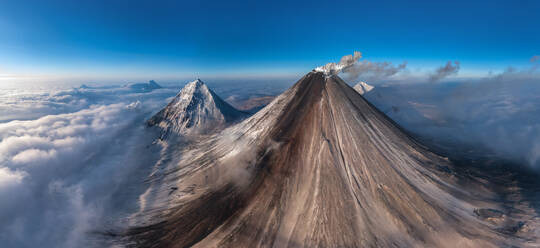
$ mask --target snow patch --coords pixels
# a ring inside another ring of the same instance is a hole
[[[374,89],[374,86],[372,86],[362,81],[358,82],[353,88],[360,94],[362,95]]]

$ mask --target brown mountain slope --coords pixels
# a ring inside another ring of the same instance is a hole
[[[428,151],[409,137],[393,122],[367,102],[337,76],[329,77],[317,72],[311,72],[262,110],[250,118],[193,147],[186,148],[179,162],[171,165],[158,174],[145,199],[145,207],[137,218],[145,219],[127,233],[133,245],[143,247],[423,247],[492,247],[534,244],[521,238],[530,235],[527,231],[518,235],[501,232],[518,217],[495,214],[502,208],[497,194],[488,189],[489,183],[467,175],[460,175],[449,161]]]

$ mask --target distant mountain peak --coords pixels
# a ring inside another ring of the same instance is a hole
[[[362,81],[360,81],[353,87],[356,91],[362,95],[374,89],[374,86],[368,84]]]
[[[162,88],[162,87],[153,80],[151,80],[147,83],[131,83],[124,86],[127,88],[129,88],[133,90],[140,91],[153,91],[151,90]]]
[[[160,126],[168,132],[173,132],[181,134],[206,134],[223,128],[244,118],[247,114],[236,109],[224,101],[216,94],[201,80],[198,79],[187,84],[166,107],[159,112],[148,121],[148,125],[153,125]]]
[[[160,88],[162,87],[153,80],[150,80],[148,83],[149,86],[153,88]]]

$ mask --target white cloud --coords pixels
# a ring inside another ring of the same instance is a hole
[[[136,207],[136,201],[144,186],[141,182],[147,174],[155,157],[150,145],[155,135],[145,128],[144,121],[161,106],[165,105],[165,99],[175,94],[176,90],[164,89],[151,92],[139,93],[119,88],[86,89],[34,94],[18,92],[15,96],[8,97],[0,91],[0,116],[5,112],[13,118],[22,119],[6,122],[0,117],[0,224],[0,246],[11,247],[74,247],[103,246],[94,242],[88,233],[95,230],[102,231],[110,227],[112,220],[127,214],[131,208]]]
[[[26,175],[26,173],[18,171],[12,171],[7,168],[0,167],[0,190],[8,188],[11,186],[15,185],[20,184],[23,179]]]
[[[509,69],[502,73],[491,77],[463,82],[432,84],[409,84],[378,87],[365,96],[384,112],[394,119],[400,124],[411,131],[429,138],[439,145],[445,141],[448,147],[454,148],[458,145],[480,151],[494,153],[509,159],[540,169],[540,102],[540,75],[535,65],[521,70]]]
[[[48,150],[30,149],[20,152],[11,158],[14,163],[20,164],[23,163],[30,163],[39,161],[40,162],[46,161],[56,156],[56,150],[52,149]]]
[[[17,136],[22,133],[22,129],[18,129],[13,132],[9,132],[6,130],[2,130],[2,126],[0,123],[0,136],[9,135],[9,133],[14,136],[1,137],[0,148],[0,161],[4,161],[16,154],[26,149],[30,149],[31,147],[38,148],[47,148],[52,147],[48,139],[43,137],[38,137],[26,135]]]
[[[173,96],[178,92],[179,88],[163,88],[150,91],[142,91],[121,86],[109,87],[81,87],[69,89],[17,89],[0,89],[0,123],[15,120],[32,120],[49,115],[53,115],[65,113],[71,113],[86,109],[94,105],[105,105],[119,103],[119,102],[130,103],[138,101],[144,102],[147,107],[158,107],[163,103],[163,99]]]

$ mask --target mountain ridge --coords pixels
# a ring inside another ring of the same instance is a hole
[[[184,135],[199,134],[208,134],[221,129],[248,116],[248,114],[238,110],[223,100],[215,93],[203,82],[198,79],[187,84],[173,99],[168,105],[148,120],[148,125],[153,126],[158,126],[169,132],[173,132]]]
[[[495,247],[520,243],[519,237],[513,237],[497,230],[508,228],[508,221],[490,222],[478,217],[478,213],[503,211],[495,193],[482,181],[458,174],[450,161],[431,152],[413,139],[396,124],[373,106],[337,76],[329,76],[319,72],[311,72],[253,116],[185,150],[181,162],[170,166],[163,175],[162,184],[154,184],[147,194],[155,196],[154,208],[169,206],[165,212],[160,212],[157,223],[131,229],[127,235],[140,244],[155,247],[330,247],[411,247],[426,246],[449,247]],[[520,218],[507,214],[506,221]]]

